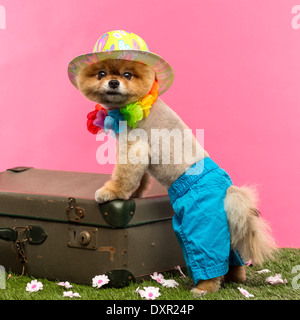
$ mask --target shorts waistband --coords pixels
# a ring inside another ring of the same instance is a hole
[[[199,179],[203,176],[208,172],[214,169],[218,169],[219,167],[210,157],[206,157],[193,165],[175,181],[173,183],[168,190],[170,201],[172,205],[176,200],[178,198],[185,194],[190,187],[192,185]]]

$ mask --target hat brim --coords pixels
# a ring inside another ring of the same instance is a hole
[[[97,52],[83,55],[81,55],[75,58],[69,63],[68,70],[68,75],[71,82],[77,89],[78,87],[76,79],[78,74],[81,69],[87,66],[95,63],[101,61],[108,59],[113,59],[128,60],[140,62],[152,67],[156,74],[156,79],[159,85],[159,95],[163,94],[163,93],[169,89],[172,84],[174,80],[174,72],[171,66],[161,57],[153,53],[147,51],[135,50],[116,50],[112,51]]]

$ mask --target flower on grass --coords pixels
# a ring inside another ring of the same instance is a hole
[[[67,292],[63,292],[63,297],[67,297],[71,298],[76,297],[76,298],[80,298],[82,297],[78,294],[80,293],[75,292],[74,294],[72,291],[65,291]]]
[[[169,288],[173,287],[177,287],[179,285],[175,280],[169,279],[171,280],[164,279],[164,276],[161,274],[156,272],[155,271],[153,275],[150,275],[152,279],[156,281],[164,286]]]
[[[260,274],[263,273],[267,273],[272,272],[268,269],[264,269],[256,272]]]
[[[158,282],[158,283],[162,283],[164,281],[164,277],[160,272],[159,274],[156,272],[155,271],[153,275],[150,275],[152,279]]]
[[[136,290],[136,292],[140,294],[141,297],[146,299],[147,300],[154,300],[161,295],[159,292],[159,288],[154,287],[150,286],[148,287],[144,287],[144,290],[139,289],[139,286]]]
[[[110,280],[109,279],[106,275],[102,274],[104,275],[98,275],[93,278],[92,281],[93,282],[92,286],[95,287],[99,288],[104,285],[108,283],[109,283]]]
[[[172,288],[170,287],[175,287],[179,286],[179,282],[178,284],[175,280],[171,279],[167,280],[165,278],[162,282],[162,285],[165,287]]]
[[[58,286],[62,286],[66,288],[67,289],[74,287],[67,281],[65,282],[61,282],[57,283]]]
[[[27,283],[26,289],[29,293],[36,292],[43,289],[43,284],[40,282],[36,280],[33,280],[29,283]]]
[[[246,298],[253,297],[255,296],[251,294],[246,290],[240,287],[238,287],[238,289],[240,292],[241,293],[242,293]]]
[[[273,285],[282,284],[286,284],[287,282],[287,280],[285,279],[283,280],[281,276],[281,274],[275,274],[275,276],[273,277],[271,276],[267,278],[266,279],[265,281],[270,284]]]

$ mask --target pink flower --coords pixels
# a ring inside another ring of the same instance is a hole
[[[153,275],[150,275],[152,279],[156,281],[166,287],[175,287],[179,285],[175,280],[169,279],[171,280],[164,279],[164,276],[161,274],[159,274],[156,272],[155,271]]]
[[[242,293],[246,298],[253,297],[255,296],[251,294],[246,290],[240,287],[238,287],[238,289],[240,292],[241,293]]]
[[[105,109],[101,109],[97,112],[95,120],[93,121],[93,125],[94,125],[102,129],[104,128],[104,122],[107,115],[107,113]]]
[[[273,285],[282,284],[286,284],[287,282],[287,281],[285,278],[284,280],[282,279],[281,274],[275,274],[275,275],[273,278],[272,276],[267,278],[266,279],[265,281],[270,284]]]
[[[140,294],[141,297],[146,299],[147,300],[154,300],[161,295],[159,292],[159,288],[154,287],[150,286],[148,287],[144,287],[144,290],[140,290],[139,287],[136,290],[136,292]]]
[[[93,285],[91,286],[99,288],[104,285],[110,282],[109,278],[105,275],[98,275],[96,276],[92,279]]]
[[[29,293],[36,292],[43,289],[43,285],[42,283],[37,281],[38,280],[32,280],[31,283],[27,283],[26,289]]]
[[[159,274],[156,272],[155,271],[153,275],[150,275],[152,279],[158,282],[158,283],[162,283],[164,281],[164,277],[161,273]]]
[[[67,289],[72,288],[72,285],[67,281],[65,282],[60,282],[56,284],[59,286],[63,286]]]
[[[81,297],[78,292],[77,294],[76,292],[74,293],[71,291],[66,291],[68,292],[63,292],[63,297],[67,297],[72,298],[74,297],[81,298]]]

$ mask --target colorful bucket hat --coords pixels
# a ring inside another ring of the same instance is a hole
[[[108,59],[116,59],[129,60],[141,62],[152,67],[156,74],[156,79],[159,85],[159,95],[160,95],[169,89],[174,79],[174,73],[172,67],[161,57],[149,51],[148,47],[144,40],[137,35],[136,34],[121,30],[114,30],[106,33],[99,38],[94,46],[93,53],[78,56],[69,63],[68,70],[68,75],[70,80],[75,87],[77,87],[76,77],[81,69],[96,62]]]

